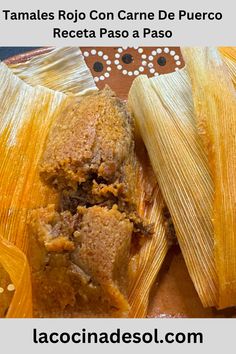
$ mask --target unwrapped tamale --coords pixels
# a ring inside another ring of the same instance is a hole
[[[141,238],[143,234],[151,234],[151,229],[137,213],[138,190],[138,163],[134,149],[133,123],[122,102],[116,98],[110,88],[101,91],[83,99],[79,103],[74,101],[59,115],[49,135],[41,163],[40,172],[42,180],[52,188],[58,189],[62,198],[59,209],[52,205],[34,210],[30,218],[30,232],[32,240],[29,255],[32,268],[33,301],[35,314],[39,316],[67,316],[82,314],[88,316],[128,316],[129,306],[127,298],[128,282],[128,270],[132,237]]]

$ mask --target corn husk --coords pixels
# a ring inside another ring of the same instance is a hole
[[[235,88],[236,88],[236,47],[221,47],[220,46],[219,51],[223,60],[226,65],[229,72]]]
[[[207,158],[197,133],[194,114],[190,83],[185,70],[149,79],[145,76],[140,76],[134,80],[128,98],[129,105],[134,114],[137,126],[144,141],[163,196],[171,215],[182,252],[190,275],[200,298],[204,306],[215,306],[217,299],[217,278],[214,260],[213,247],[213,228],[212,217],[213,185],[207,162]]]
[[[66,94],[83,95],[90,93],[92,91],[97,89],[92,76],[88,68],[85,64],[80,48],[76,47],[67,47],[63,48],[52,49],[49,53],[40,54],[28,60],[28,61],[16,64],[9,64],[9,66],[14,73],[23,80],[32,86],[38,85],[47,87],[53,90],[62,92]]]
[[[1,180],[0,189],[0,235],[11,244],[16,246],[8,249],[8,257],[14,259],[18,253],[18,257],[22,256],[21,252],[27,253],[28,242],[26,221],[29,209],[42,205],[46,205],[51,201],[56,199],[55,193],[51,191],[41,184],[37,171],[37,165],[43,149],[48,130],[53,120],[56,109],[62,106],[66,97],[61,93],[57,93],[41,87],[32,88],[18,78],[3,64],[1,64],[0,89],[1,114],[0,129],[0,154],[1,158],[0,169],[0,176]],[[22,267],[20,265],[23,261],[19,262],[19,266],[12,268],[9,274],[16,289],[10,308],[10,313],[12,317],[23,316],[30,313],[30,309],[26,312],[23,310],[32,304],[30,287],[27,287],[27,296],[25,291],[20,292],[22,298],[19,298],[19,294],[18,283],[15,282],[16,279],[24,279],[24,274],[28,266],[26,258]],[[8,273],[9,271],[6,261],[1,256],[1,263]],[[19,303],[21,303],[22,314],[19,310]]]
[[[30,271],[27,259],[25,254],[17,247],[13,245],[4,239],[0,237],[0,262],[9,275],[12,280],[14,284],[16,289],[13,300],[10,304],[6,317],[10,318],[13,317],[32,317],[32,307],[31,298],[32,294],[31,289],[31,284]]]
[[[167,232],[163,215],[164,201],[155,176],[150,163],[142,141],[137,142],[137,154],[139,163],[138,182],[140,192],[138,209],[139,215],[146,219],[149,223],[153,225],[153,235],[147,239],[137,255],[131,260],[131,266],[135,266],[135,273],[133,281],[130,286],[129,301],[131,308],[129,315],[129,317],[136,318],[141,318],[146,317],[147,313],[150,293],[153,284],[164,260],[169,247],[168,243]]]
[[[80,89],[84,93],[94,89],[93,79],[84,61],[76,62],[78,58],[78,50],[69,56],[72,66],[66,67],[66,60],[63,56],[63,49],[52,53],[52,59],[49,54],[37,62],[34,76],[34,67],[28,69],[21,67],[22,71],[17,71],[20,76],[24,72],[24,79],[29,82],[35,81],[35,88],[29,85],[17,77],[4,63],[0,63],[0,113],[1,117],[0,124],[0,177],[1,181],[0,188],[0,234],[2,238],[0,243],[1,253],[0,263],[9,275],[16,289],[6,317],[29,317],[32,313],[31,285],[29,279],[29,267],[26,256],[28,247],[28,237],[27,218],[29,210],[52,203],[58,204],[58,196],[56,192],[43,184],[39,178],[38,165],[50,128],[59,112],[67,105],[71,98],[60,92],[53,91],[45,87],[37,86],[39,82],[47,86],[61,87],[66,91],[74,91],[78,94]],[[47,76],[44,68],[45,60],[47,60],[49,73]],[[76,72],[79,68],[84,74],[82,82],[80,76]],[[62,58],[56,62],[52,62],[59,53]],[[39,73],[39,80],[35,79]]]
[[[226,66],[223,63],[217,50],[213,48],[185,48],[183,52],[188,71],[191,78],[194,102],[197,122],[201,127],[201,136],[204,136],[204,145],[207,152],[214,183],[214,212],[213,216],[214,224],[215,254],[215,259],[219,281],[219,294],[218,307],[221,308],[236,305],[236,178],[236,93]]]

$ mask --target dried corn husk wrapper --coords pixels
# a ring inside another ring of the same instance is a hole
[[[32,304],[31,295],[32,297],[31,286],[30,271],[27,259],[25,254],[17,247],[10,243],[4,238],[0,238],[0,262],[1,264],[9,275],[14,284],[16,289],[13,300],[11,302],[9,308],[7,312],[7,317],[32,317]]]
[[[87,93],[90,89],[94,90],[95,86],[91,75],[83,60],[79,49],[74,48],[70,49],[59,49],[47,54],[38,58],[35,70],[31,63],[18,65],[18,73],[27,81],[36,83],[34,88],[20,79],[4,64],[0,63],[0,111],[1,115],[0,126],[0,176],[1,180],[0,189],[0,264],[9,275],[16,289],[6,316],[11,317],[30,317],[32,313],[31,287],[28,262],[26,257],[28,245],[27,224],[27,216],[30,209],[46,205],[50,203],[57,203],[58,199],[57,193],[41,183],[38,172],[38,165],[49,130],[58,112],[64,108],[70,98],[61,92],[53,91],[45,87],[37,86],[38,83],[53,87],[62,87],[66,92]],[[64,56],[69,50],[69,58],[67,62]],[[48,62],[47,71],[43,66]]]
[[[219,292],[218,307],[222,308],[236,305],[236,178],[236,96],[235,89],[232,83],[230,75],[219,54],[215,48],[185,48],[183,52],[188,71],[191,79],[196,117],[199,129],[208,157],[214,184],[214,212],[213,216],[214,228],[215,252],[215,260],[219,281]]]
[[[38,85],[47,87],[53,90],[59,91],[67,94],[84,95],[92,91],[97,89],[92,76],[84,61],[83,56],[79,47],[66,47],[62,48],[53,49],[48,53],[38,55],[25,62],[17,64],[10,64],[9,66],[14,73],[23,80],[32,86]]]
[[[29,285],[24,289],[29,289],[26,297],[24,291],[20,292],[23,298],[19,299],[19,292],[18,285],[13,281],[17,279],[26,279],[24,275],[27,270],[28,266],[26,259],[20,261],[13,267],[8,267],[6,262],[16,260],[16,256],[23,258],[22,252],[26,254],[28,245],[26,220],[29,209],[46,204],[52,200],[56,200],[56,195],[41,184],[37,171],[37,164],[40,158],[44,145],[48,130],[53,121],[56,110],[63,106],[66,97],[62,93],[56,92],[40,87],[32,88],[18,78],[3,64],[0,65],[0,89],[1,114],[0,129],[0,154],[1,158],[0,169],[0,176],[1,180],[0,189],[0,236],[9,242],[7,247],[1,240],[1,246],[2,252],[7,252],[8,261],[3,259],[3,254],[1,254],[1,263],[10,276],[16,289],[10,308],[10,313],[12,317],[17,317],[19,314],[18,302],[22,303],[22,309],[30,307],[31,299],[31,293]],[[21,316],[30,315],[30,308],[26,313],[23,311]],[[21,283],[22,286],[27,284]]]
[[[141,318],[146,317],[148,308],[150,291],[167,253],[169,246],[167,234],[168,230],[166,229],[165,222],[163,215],[164,201],[146,151],[145,150],[143,142],[139,140],[137,143],[137,155],[139,163],[138,182],[140,192],[138,209],[139,215],[146,219],[149,223],[153,224],[153,236],[146,240],[140,251],[131,261],[131,267],[135,267],[134,278],[130,285],[129,300],[131,308],[129,315],[129,317],[136,318]]]
[[[225,63],[228,69],[232,80],[235,88],[236,88],[236,47],[220,47],[219,50],[220,53],[224,63]]]
[[[0,186],[0,264],[9,275],[16,289],[7,313],[7,317],[32,317],[32,301],[30,271],[27,259],[28,237],[27,216],[31,209],[45,206],[49,204],[58,204],[58,194],[53,190],[42,183],[39,177],[38,164],[44,149],[48,134],[58,114],[72,99],[63,93],[72,95],[89,94],[90,90],[96,89],[91,75],[82,59],[80,50],[76,48],[62,48],[34,58],[27,62],[11,66],[11,71],[4,64],[0,64],[0,108],[1,112],[0,131],[0,151],[1,155],[0,168],[0,177],[2,182]],[[133,268],[133,274],[129,297],[131,306],[130,317],[142,317],[146,315],[150,290],[166,254],[168,247],[166,232],[162,212],[164,202],[155,178],[149,164],[149,173],[146,175],[147,157],[140,156],[139,176],[140,189],[139,212],[154,224],[154,235],[145,242],[140,251],[131,261],[131,268]],[[151,196],[147,202],[147,197],[151,192]],[[17,75],[13,74],[13,70]]]
[[[184,69],[161,77],[148,79],[145,75],[135,79],[131,88],[128,101],[131,109],[134,114],[136,123],[145,144],[162,193],[172,218],[180,246],[189,272],[199,296],[204,306],[215,306],[217,301],[217,278],[214,260],[213,247],[213,231],[212,216],[213,186],[211,177],[207,163],[207,158],[196,130],[190,82]]]

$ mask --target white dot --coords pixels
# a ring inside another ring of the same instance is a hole
[[[105,79],[103,75],[102,75],[98,78],[102,81]]]
[[[123,49],[122,48],[118,48],[118,52],[121,53],[123,52]]]
[[[181,62],[180,61],[176,61],[176,65],[180,66],[181,64]]]
[[[129,76],[132,76],[133,74],[132,70],[131,72],[130,70],[128,73]]]
[[[145,71],[144,70],[144,69],[141,65],[139,68],[140,73],[141,72]]]
[[[156,51],[152,51],[152,53],[150,53],[154,56],[158,53]]]
[[[155,72],[154,76],[159,76],[159,73]]]
[[[124,51],[125,50],[129,47],[123,47]]]
[[[108,60],[108,56],[106,55],[104,55],[103,58],[104,60]]]
[[[111,71],[111,67],[107,67],[107,71]]]
[[[159,48],[155,51],[159,54],[162,53],[162,49],[160,48]]]
[[[139,48],[138,51],[138,53],[141,53],[139,54],[143,53],[143,48]]]
[[[135,70],[134,73],[135,76],[139,75],[139,71],[137,70]]]
[[[96,54],[96,50],[94,48],[92,51],[91,49],[91,54],[94,55]]]
[[[10,284],[7,286],[7,290],[10,291],[14,291],[15,289],[15,288],[14,284]]]
[[[147,62],[146,61],[142,61],[142,65],[145,66],[147,65]]]
[[[132,47],[136,50],[138,49],[138,46],[136,46]]]
[[[175,55],[174,58],[175,60],[179,60],[179,56],[177,55]]]
[[[118,53],[116,53],[115,56],[115,58],[120,58],[120,54]]]
[[[125,76],[127,74],[127,70],[123,70],[122,72]]]
[[[175,70],[176,71],[178,71],[180,69],[176,67]]]
[[[118,65],[117,68],[119,70],[123,69],[122,68],[122,65]]]
[[[98,77],[94,77],[94,81],[97,82],[99,81],[99,78]]]
[[[167,53],[169,53],[169,48],[165,47],[167,48],[164,48],[164,52]]]
[[[119,64],[119,60],[115,60],[114,62],[116,66],[117,65]]]
[[[155,69],[153,68],[151,68],[150,71],[150,73],[153,73],[151,74],[155,73]]]
[[[98,53],[98,56],[102,56],[103,54],[102,50],[101,52],[100,50]]]
[[[4,290],[1,286],[0,289],[0,294],[4,292]]]
[[[174,56],[175,55],[175,51],[171,50],[170,53],[171,56]]]
[[[107,65],[110,65],[111,63],[110,59],[109,61],[108,59],[106,62]]]
[[[107,79],[110,75],[110,74],[106,72],[104,75]]]
[[[86,57],[90,56],[89,55],[89,51],[88,53],[87,51],[82,54]]]
[[[149,59],[151,62],[153,60],[153,56],[149,56],[148,60]]]
[[[154,66],[153,63],[149,63],[148,66],[150,68],[152,68]]]
[[[147,57],[146,53],[145,55],[144,53],[141,57],[142,59],[146,59]]]

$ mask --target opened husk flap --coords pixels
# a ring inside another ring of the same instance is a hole
[[[170,74],[149,79],[145,76],[140,76],[134,80],[129,95],[129,106],[134,114],[137,126],[145,144],[163,196],[171,215],[182,252],[190,275],[200,298],[204,306],[214,306],[217,302],[217,278],[215,266],[213,249],[214,245],[212,216],[213,188],[212,180],[207,162],[206,154],[203,148],[196,129],[190,83],[186,71],[182,70]]]
[[[88,93],[97,89],[92,76],[87,66],[84,61],[83,56],[79,47],[66,47],[62,48],[56,48],[51,50],[47,53],[41,54],[34,57],[25,62],[14,64],[9,64],[9,66],[14,73],[23,80],[32,86],[38,85],[47,87],[53,90],[62,92],[66,94],[83,95]]]
[[[26,255],[28,247],[27,217],[29,210],[52,203],[56,204],[58,199],[57,193],[43,184],[39,178],[38,165],[48,133],[53,122],[59,111],[61,111],[70,99],[65,94],[36,85],[40,84],[52,88],[60,88],[67,93],[86,93],[90,90],[96,89],[93,79],[86,65],[78,48],[57,49],[33,59],[28,62],[12,66],[17,74],[35,87],[31,86],[15,75],[4,63],[0,63],[0,112],[1,116],[0,125],[0,176],[1,180],[0,189],[0,234],[2,238],[0,243],[1,251],[0,263],[9,275],[16,289],[7,313],[7,317],[29,317],[32,313],[31,285],[29,275],[29,267]]]
[[[138,181],[139,187],[139,200],[138,211],[140,215],[153,225],[153,235],[147,239],[137,256],[132,259],[130,266],[135,267],[134,278],[130,285],[129,300],[131,308],[129,315],[129,317],[138,318],[146,317],[148,308],[150,291],[167,253],[169,245],[166,226],[163,214],[164,202],[161,192],[142,141],[137,141],[137,155],[139,163]]]
[[[13,247],[8,249],[8,257],[18,250],[20,258],[20,251],[27,253],[28,242],[27,233],[27,214],[30,209],[46,204],[57,199],[56,193],[51,191],[41,183],[38,173],[38,162],[42,153],[48,132],[58,109],[62,108],[66,100],[66,96],[61,93],[52,91],[42,87],[31,87],[15,76],[7,66],[2,63],[0,67],[1,74],[0,79],[0,100],[1,104],[0,139],[0,154],[1,158],[0,169],[0,176],[1,180],[0,189],[0,234],[4,239],[8,240]],[[13,267],[10,274],[12,280],[21,278],[27,267],[27,258],[24,261],[24,267]],[[10,308],[13,318],[21,314],[15,301],[19,301],[19,292],[15,283],[16,291]],[[21,293],[25,306],[29,306],[31,299],[31,293],[25,288],[28,294],[26,297],[23,290]],[[23,312],[22,317],[27,313]],[[2,265],[7,264],[2,261]]]
[[[219,54],[215,48],[185,48],[183,52],[186,64],[191,80],[197,125],[199,130],[207,156],[212,175],[214,186],[213,215],[214,235],[214,248],[216,268],[219,280],[219,290],[218,307],[222,308],[236,305],[236,178],[236,93],[230,75]]]

